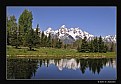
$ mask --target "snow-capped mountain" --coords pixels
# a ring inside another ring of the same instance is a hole
[[[112,36],[113,35],[108,35],[102,38],[105,40],[103,41],[108,42],[112,42],[116,43],[116,35]]]
[[[80,64],[81,66],[80,60],[78,63],[76,59],[72,58],[70,59],[61,59],[57,61],[54,61],[54,59],[49,60],[47,64],[47,60],[44,61],[46,62],[44,62],[46,67],[52,65],[50,64],[56,65],[59,70],[62,71],[64,68],[69,69],[76,70],[81,68]],[[110,61],[106,62],[106,67],[112,66],[110,67],[115,68],[116,68],[116,62],[113,58],[112,62]],[[89,64],[89,62],[86,63]]]
[[[45,35],[49,36],[49,32],[52,36],[56,36],[60,39],[65,43],[72,43],[76,40],[79,39],[83,39],[86,35],[87,39],[87,40],[91,40],[94,39],[95,36],[85,31],[82,31],[81,28],[77,27],[78,28],[68,28],[64,25],[63,25],[57,30],[52,30],[52,28],[50,27],[45,31],[44,32]],[[106,42],[115,42],[116,44],[116,34],[115,36],[109,35],[101,38]]]

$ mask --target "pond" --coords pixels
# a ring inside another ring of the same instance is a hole
[[[117,76],[116,63],[116,59],[108,58],[88,59],[90,58],[86,59],[73,59],[75,58],[67,59],[25,59],[21,58],[15,59],[9,59],[8,57],[7,62],[7,69],[6,71],[7,75],[7,79],[29,79],[46,80],[116,80]]]

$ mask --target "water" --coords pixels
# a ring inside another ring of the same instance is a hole
[[[111,59],[113,58],[107,59],[104,58],[100,59],[76,59],[73,58],[69,59],[7,59],[7,79],[29,79],[46,80],[65,80],[116,80],[117,75],[116,65],[116,59]]]

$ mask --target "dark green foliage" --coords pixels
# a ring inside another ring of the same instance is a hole
[[[103,40],[102,42],[102,37],[100,35],[98,42],[98,48],[99,52],[103,52],[104,44]]]
[[[97,37],[96,37],[93,42],[94,50],[94,52],[98,52],[99,47],[98,46],[98,42]]]
[[[94,52],[93,40],[91,40],[89,44],[89,52]]]
[[[19,27],[19,31],[22,36],[22,38],[21,36],[22,40],[21,38],[23,46],[26,46],[26,36],[28,31],[31,30],[32,26],[32,22],[33,18],[32,12],[27,10],[28,9],[25,9],[20,16],[18,21]]]
[[[110,52],[112,52],[114,51],[114,43],[113,42],[111,43]]]
[[[37,24],[36,33],[39,37],[39,24]]]
[[[51,39],[51,35],[49,34],[47,41],[47,47],[51,47],[52,40]]]
[[[85,36],[83,40],[82,38],[81,50],[79,51],[84,52],[89,52],[88,45],[87,40],[86,42],[87,38]]]
[[[31,51],[33,46],[34,48],[34,30],[32,29],[28,31],[26,38],[26,44],[29,48]]]
[[[29,48],[31,51],[33,47],[38,47],[38,46],[40,43],[39,37],[37,36],[36,31],[35,33],[33,29],[32,29],[30,30],[29,30],[26,36],[26,44]]]
[[[60,40],[59,38],[56,44],[56,48],[61,48],[62,44],[62,42]]]
[[[30,79],[31,78],[33,74],[35,74],[38,67],[37,64],[39,62],[33,59],[7,59],[7,79]]]
[[[104,44],[104,43],[101,36],[100,35],[99,40],[96,36],[96,38],[93,38],[95,39],[88,42],[87,43],[86,38],[85,36],[83,40],[82,38],[82,43],[80,48],[78,44],[77,51],[80,52],[97,52],[104,53],[102,52],[106,53],[108,49],[108,48],[107,44]]]
[[[22,13],[19,18],[19,23],[20,31],[24,33],[26,33],[31,27],[32,29],[32,21],[33,19],[32,12],[27,10],[26,8]]]
[[[103,52],[106,53],[108,49],[107,45],[104,45]]]
[[[44,36],[43,45],[45,47],[47,47],[47,41],[48,39],[46,35]]]
[[[38,29],[39,25],[38,23],[37,26],[34,36],[35,41],[34,45],[35,44],[34,46],[37,48],[40,47],[40,41],[39,28]]]
[[[9,45],[16,46],[17,49],[18,47],[19,46],[21,41],[20,40],[19,33],[17,25],[15,16],[13,15],[12,17],[11,15],[9,20],[7,16],[7,44]],[[19,41],[20,41],[20,42],[19,43]]]
[[[45,34],[44,36],[44,31],[42,31],[41,38],[40,42],[41,41],[40,43],[41,47],[44,47],[44,43],[45,45],[44,40]]]

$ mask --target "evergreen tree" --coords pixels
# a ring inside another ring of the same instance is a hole
[[[52,40],[51,39],[51,35],[50,32],[47,40],[47,47],[51,47]]]
[[[39,24],[37,24],[36,33],[39,37],[39,32],[38,34],[39,30]]]
[[[88,48],[88,44],[86,40],[87,40],[87,37],[84,37],[84,39],[82,39],[81,50],[79,51],[84,52],[88,52],[89,51]]]
[[[60,40],[59,38],[56,44],[56,48],[61,48],[62,44],[62,42]]]
[[[103,52],[104,46],[104,42],[102,41],[102,37],[100,35],[98,42],[98,50],[99,52]]]
[[[104,45],[103,52],[106,53],[108,49],[107,45]]]
[[[24,43],[22,43],[25,47],[26,43],[25,45],[26,41],[26,35],[29,30],[31,30],[32,26],[32,22],[33,18],[32,12],[27,10],[28,9],[25,9],[20,16],[19,19],[18,24],[19,22],[19,31],[21,36],[22,34],[22,42]]]
[[[46,35],[44,37],[43,44],[44,46],[42,47],[47,47],[47,43],[48,39]]]
[[[7,45],[10,45],[10,22],[8,18],[8,15],[6,18],[6,22],[7,26],[6,24],[7,32]]]
[[[96,37],[93,42],[94,50],[94,52],[98,52],[98,42],[97,37]]]
[[[40,41],[39,32],[38,34],[39,30],[39,27],[38,29],[39,25],[37,23],[37,29],[36,27],[35,35],[34,40],[35,38],[35,45],[36,47],[40,47]]]
[[[29,48],[31,51],[32,49],[33,48],[35,44],[34,43],[35,39],[34,38],[34,30],[32,29],[28,31],[26,37],[26,44]]]
[[[41,47],[44,47],[44,40],[45,34],[44,36],[44,31],[43,30],[41,36],[40,40],[41,38],[40,43]]]
[[[114,52],[114,43],[113,42],[111,43],[110,52]]]
[[[91,40],[89,44],[89,50],[90,52],[94,52],[93,40]]]
[[[19,35],[18,30],[18,29],[15,16],[13,15],[12,17],[11,15],[9,21],[7,16],[7,43],[13,46],[16,46],[17,49],[20,44],[19,40],[20,40],[18,37],[18,33]]]

